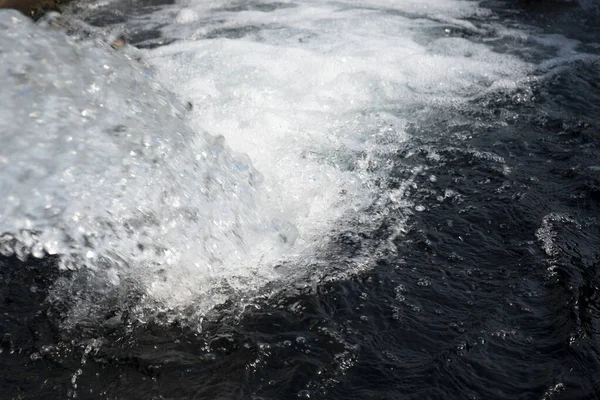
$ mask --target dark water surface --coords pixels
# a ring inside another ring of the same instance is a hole
[[[582,59],[563,63],[549,78],[533,81],[528,89],[508,96],[491,95],[410,128],[411,138],[391,157],[391,174],[380,182],[383,191],[397,189],[418,170],[410,197],[425,208],[411,216],[406,234],[394,239],[397,250],[375,255],[376,267],[349,279],[329,281],[280,294],[263,302],[255,300],[242,314],[229,312],[226,305],[204,321],[202,334],[181,324],[140,323],[128,319],[126,309],[118,322],[108,309],[105,324],[84,324],[64,330],[60,325],[64,310],[61,301],[47,301],[48,289],[60,274],[54,266],[56,260],[22,261],[9,257],[0,258],[0,397],[8,399],[46,399],[76,397],[80,399],[282,399],[303,398],[350,399],[600,399],[600,60]],[[598,53],[599,15],[597,5],[550,2],[508,3],[492,2],[486,5],[505,26],[528,24],[581,41],[590,54]],[[331,251],[335,270],[336,256],[364,252],[372,243],[390,239],[400,217],[390,205],[382,225],[365,233],[351,229],[339,234]],[[87,18],[91,24],[112,24],[133,17],[126,10],[156,6],[138,2],[124,2]],[[132,41],[155,46],[161,27],[149,27],[148,31],[134,33]],[[536,54],[521,54],[517,44],[498,42],[496,49],[535,59]],[[468,40],[486,41],[483,33]]]

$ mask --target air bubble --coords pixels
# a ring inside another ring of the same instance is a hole
[[[299,344],[303,345],[307,343],[307,341],[305,337],[300,336],[296,338],[296,342]]]

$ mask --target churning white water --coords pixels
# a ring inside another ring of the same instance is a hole
[[[301,270],[326,252],[328,240],[339,229],[352,229],[353,221],[361,221],[361,229],[387,216],[385,210],[367,213],[363,210],[383,195],[408,216],[411,209],[421,210],[406,197],[411,184],[382,194],[373,181],[389,172],[391,158],[402,142],[409,140],[408,126],[419,123],[449,107],[460,107],[492,91],[515,89],[531,67],[514,56],[494,52],[490,46],[450,34],[454,31],[481,33],[469,18],[485,19],[486,11],[470,1],[438,0],[416,1],[355,1],[243,2],[190,0],[161,8],[142,23],[161,25],[162,38],[173,43],[151,50],[112,50],[108,39],[120,29],[117,25],[81,40],[47,23],[36,25],[15,12],[0,11],[0,194],[0,253],[24,256],[59,255],[63,269],[84,270],[93,284],[86,289],[102,293],[125,287],[138,291],[145,304],[164,309],[193,307],[198,316],[234,296],[251,294],[268,283],[285,283],[304,275]],[[111,7],[111,2],[77,1],[77,13],[84,15],[100,7]],[[361,268],[368,264],[363,258],[348,262]],[[491,21],[486,27],[504,35]]]

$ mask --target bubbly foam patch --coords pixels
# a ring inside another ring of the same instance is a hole
[[[394,1],[212,2],[194,1],[169,6],[169,13],[154,12],[144,24],[152,25],[152,16],[159,15],[163,39],[176,42],[150,51],[114,50],[97,38],[78,42],[48,28],[42,28],[11,12],[0,12],[0,52],[3,89],[0,95],[1,175],[0,187],[7,200],[0,205],[1,252],[20,256],[58,254],[63,268],[85,270],[85,279],[62,279],[56,292],[95,292],[72,315],[82,319],[105,293],[133,287],[143,300],[143,308],[177,309],[191,307],[198,316],[237,295],[249,295],[273,281],[283,286],[297,277],[309,282],[337,263],[351,271],[369,267],[380,245],[393,247],[392,240],[369,247],[356,259],[328,258],[327,245],[338,230],[369,230],[387,219],[394,219],[396,235],[400,235],[414,206],[410,201],[411,179],[392,191],[384,188],[398,150],[411,139],[408,128],[447,110],[465,107],[491,91],[515,89],[532,68],[515,57],[494,52],[487,45],[448,35],[448,26],[475,33],[480,29],[465,19],[487,15],[473,2],[438,0],[398,2]],[[80,1],[76,7],[90,14],[105,6],[95,1]],[[148,64],[131,61],[140,55]],[[175,93],[176,99],[155,82]]]
[[[242,2],[235,6],[226,1],[189,1],[177,15],[196,15],[201,22],[179,23],[163,27],[164,36],[178,41],[145,53],[157,80],[194,105],[189,121],[194,128],[223,135],[235,150],[249,155],[257,169],[263,173],[270,196],[278,198],[273,204],[298,227],[303,246],[309,245],[337,224],[349,209],[360,210],[373,200],[373,176],[382,176],[398,148],[408,139],[407,126],[441,109],[459,106],[490,91],[514,88],[531,67],[514,57],[496,53],[484,45],[446,35],[448,23],[477,30],[471,23],[456,18],[487,14],[471,2],[439,1],[415,2],[373,1],[365,2]]]

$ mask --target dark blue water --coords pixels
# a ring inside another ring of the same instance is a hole
[[[169,325],[129,319],[127,307],[136,303],[135,297],[106,310],[105,323],[82,323],[67,330],[61,327],[70,299],[48,299],[48,290],[60,275],[54,259],[20,261],[9,257],[0,258],[0,397],[8,399],[44,399],[76,397],[82,399],[466,399],[600,399],[600,60],[591,58],[567,62],[549,77],[533,82],[526,91],[508,96],[490,95],[410,127],[411,137],[392,157],[391,174],[380,181],[382,200],[368,212],[379,212],[386,194],[414,177],[416,184],[409,197],[427,209],[411,216],[406,234],[394,240],[397,250],[374,254],[375,268],[344,280],[323,280],[303,289],[294,288],[247,308],[242,314],[231,312],[226,304],[204,321],[202,334],[176,321]],[[590,44],[600,39],[598,7],[592,4],[533,1],[486,4],[505,26],[528,24]],[[371,244],[390,239],[402,215],[395,215],[390,204],[388,215],[375,230],[362,231],[355,227],[337,235],[330,251],[334,272],[336,259],[373,248]],[[91,18],[91,22],[112,24],[125,3]],[[534,59],[536,54],[520,54],[519,44],[499,41],[496,49]],[[149,44],[157,31],[149,30],[131,38]],[[468,37],[473,41],[486,41],[483,34]],[[590,45],[590,55],[599,49]]]

